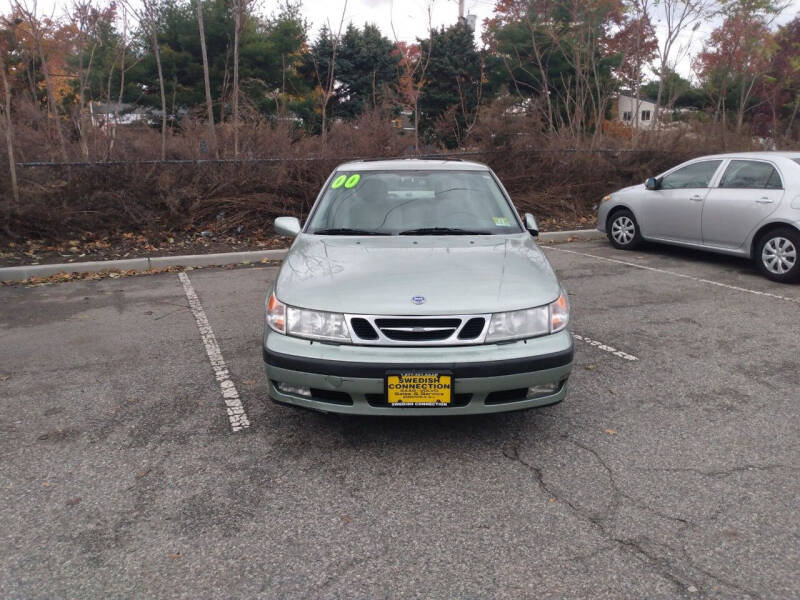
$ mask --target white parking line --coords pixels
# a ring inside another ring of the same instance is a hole
[[[781,300],[800,304],[800,298],[793,298],[767,292],[760,291],[727,284],[676,272],[605,257],[592,254],[574,251],[550,246],[545,249],[551,250],[589,257],[609,262],[670,275],[720,287],[761,296],[769,297]]]
[[[628,361],[635,361],[639,360],[636,356],[632,355],[596,340],[587,337],[579,334],[573,333],[573,338],[594,347],[612,354],[613,355]]]
[[[230,379],[229,372],[212,329],[198,297],[187,275],[181,271],[178,276],[182,284],[192,312],[194,316],[207,354],[219,385],[225,404],[232,431],[236,432],[249,428],[250,422],[242,404],[234,382]]]

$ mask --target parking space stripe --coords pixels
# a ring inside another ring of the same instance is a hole
[[[218,344],[205,312],[195,291],[187,275],[181,271],[178,276],[182,284],[192,312],[194,316],[208,357],[220,387],[232,431],[236,432],[250,427],[250,422],[242,404],[239,394],[231,378]]]
[[[596,340],[579,334],[573,333],[573,338],[596,348],[628,361],[635,361],[640,360],[635,356]]]
[[[553,247],[545,247],[545,249],[568,253],[597,259],[609,262],[683,278],[706,284],[752,294],[800,304],[800,298],[794,298],[747,288],[736,286],[672,271],[647,266],[634,263],[576,251]]]

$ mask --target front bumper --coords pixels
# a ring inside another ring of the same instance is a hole
[[[573,347],[571,334],[567,331],[538,338],[508,343],[453,347],[373,347],[325,344],[282,335],[268,331],[264,340],[263,355],[270,396],[275,401],[327,412],[350,414],[406,416],[482,414],[520,410],[559,403],[566,395],[566,383],[572,367]],[[384,389],[386,372],[399,370],[449,371],[454,377],[453,405],[446,407],[392,407],[385,404]],[[532,386],[554,384],[556,392],[527,400],[521,392]],[[276,387],[277,382],[311,389],[311,397],[280,392]]]

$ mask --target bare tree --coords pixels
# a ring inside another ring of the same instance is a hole
[[[119,124],[119,110],[123,100],[124,92],[126,69],[127,27],[127,8],[125,4],[122,5],[122,24],[121,39],[119,48],[120,74],[120,83],[117,102],[114,105],[113,120],[113,124],[109,124],[111,132],[105,158],[106,160],[111,157],[116,139],[116,131]],[[109,106],[111,103],[111,83],[114,66],[112,64],[109,70],[107,98]]]
[[[138,10],[131,2],[131,0],[123,0],[128,9],[135,15],[149,37],[156,62],[159,83],[161,106],[161,160],[166,160],[167,111],[165,86],[158,39],[158,21],[159,17],[158,12],[157,0],[141,0],[142,9]]]
[[[311,55],[318,84],[321,91],[320,103],[322,123],[321,126],[321,145],[323,149],[326,147],[327,139],[327,113],[328,105],[335,92],[335,70],[342,30],[347,8],[347,0],[345,0],[342,11],[338,30],[335,35],[331,30],[329,22],[327,30],[331,38],[331,53],[327,63],[327,68],[324,73],[321,72],[322,68],[318,59],[312,51]]]
[[[6,63],[2,51],[0,47],[0,76],[2,77],[3,95],[4,99],[3,106],[4,125],[7,148],[12,194],[14,200],[15,206],[19,207],[20,203],[14,149],[14,143],[13,124],[11,116],[11,96],[6,69]]]
[[[208,62],[202,5],[202,0],[196,0],[197,16],[203,64],[205,92],[209,135],[209,142],[215,158],[219,158],[219,152],[217,143],[213,109],[213,103],[211,93],[209,70],[209,64]]]
[[[78,113],[75,120],[79,136],[81,151],[84,161],[89,159],[89,151],[87,137],[86,110],[86,91],[91,74],[97,43],[92,43],[89,51],[88,64],[84,67],[84,54],[89,44],[89,34],[94,25],[94,20],[92,0],[74,0],[71,19],[74,26],[78,32],[77,41],[77,52],[79,63],[78,75],[79,97]]]
[[[41,28],[37,15],[37,0],[33,0],[31,8],[29,8],[26,0],[13,0],[13,6],[27,22],[34,42],[35,50],[39,57],[45,82],[48,100],[48,115],[54,127],[59,143],[62,159],[66,162],[68,158],[65,141],[61,127],[58,108],[46,53],[43,48],[42,41],[44,33]]]
[[[660,9],[660,13],[663,18],[664,30],[657,48],[659,84],[653,118],[656,125],[659,123],[660,111],[666,80],[670,72],[674,70],[676,65],[689,51],[691,44],[691,40],[682,44],[679,39],[686,31],[695,32],[699,27],[703,18],[709,16],[713,12],[714,0],[659,0],[653,4],[656,9]]]

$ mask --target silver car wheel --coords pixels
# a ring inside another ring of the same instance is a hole
[[[774,237],[767,241],[764,246],[762,252],[762,261],[766,269],[772,273],[782,275],[789,271],[795,266],[797,258],[797,250],[795,246],[789,239],[782,237]]]
[[[635,235],[635,225],[630,217],[623,215],[614,220],[612,224],[612,236],[615,241],[621,245],[627,245],[632,241]]]

